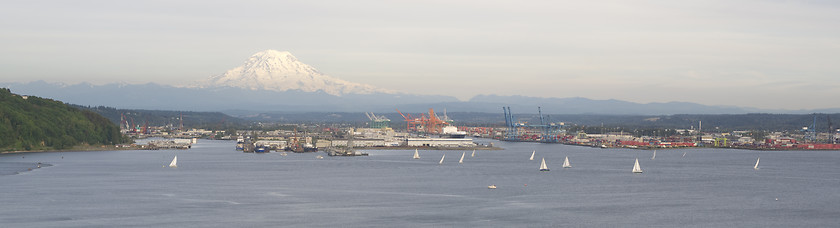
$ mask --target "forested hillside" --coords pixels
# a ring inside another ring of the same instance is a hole
[[[121,135],[117,126],[100,115],[90,111],[77,109],[58,101],[31,96],[26,97],[13,94],[9,89],[3,88],[0,91],[0,151],[48,150],[53,149],[66,149],[78,145],[110,145],[122,143],[126,140]]]

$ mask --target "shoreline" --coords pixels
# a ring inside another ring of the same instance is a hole
[[[504,150],[504,148],[496,147],[354,147],[353,150],[410,150],[414,149],[421,150]]]
[[[6,151],[0,152],[0,154],[12,154],[33,153],[37,153],[60,152],[76,152],[99,151],[103,151],[126,150],[141,150],[140,146],[121,146],[119,147],[115,145],[110,145],[106,146],[77,146],[69,149],[55,150],[39,150],[17,151]]]
[[[559,144],[573,146],[587,147],[605,149],[619,149],[642,150],[670,150],[693,149],[735,149],[742,150],[765,151],[840,151],[840,149],[813,149],[791,148],[756,147],[731,146],[725,147],[697,146],[693,147],[682,146],[674,147],[661,147],[641,146],[637,147],[617,146],[613,146],[601,147],[595,144],[570,143],[562,142],[551,142],[529,141],[510,141],[506,140],[494,139],[499,141],[512,143],[519,142],[541,143],[548,144]]]

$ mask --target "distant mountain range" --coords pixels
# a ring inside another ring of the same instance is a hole
[[[128,109],[201,111],[219,111],[235,115],[244,115],[269,112],[394,112],[396,108],[404,112],[426,112],[430,107],[437,110],[446,109],[452,112],[475,112],[502,113],[501,107],[510,106],[515,113],[537,113],[537,107],[542,107],[543,113],[562,114],[658,115],[685,114],[803,113],[823,112],[828,113],[840,113],[840,109],[818,110],[766,110],[742,107],[724,106],[711,106],[684,102],[650,103],[644,104],[618,100],[595,100],[584,98],[543,98],[520,96],[479,95],[467,101],[462,101],[450,96],[418,95],[399,93],[369,85],[350,82],[322,74],[314,68],[301,62],[290,53],[271,50],[266,50],[253,55],[242,65],[219,75],[182,87],[150,83],[146,84],[124,84],[116,83],[101,85],[86,83],[71,85],[38,81],[23,83],[0,83],[0,87],[10,88],[14,93],[39,96],[85,106],[105,106]]]

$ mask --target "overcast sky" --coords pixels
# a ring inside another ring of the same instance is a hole
[[[833,1],[752,1],[748,0],[698,1],[625,1],[491,1],[276,1],[48,1],[4,1],[0,16],[0,82],[26,82],[36,80],[71,83],[88,82],[99,84],[118,82],[181,85],[222,73],[243,63],[253,53],[268,49],[290,51],[300,60],[334,77],[408,93],[450,95],[464,100],[480,94],[517,95],[544,97],[583,97],[595,99],[616,99],[643,103],[677,101],[779,109],[840,108],[840,22],[840,4]]]

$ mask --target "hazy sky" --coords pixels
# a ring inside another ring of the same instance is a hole
[[[791,109],[840,107],[840,22],[840,1],[708,1],[667,0],[659,1],[491,1],[206,1],[48,1],[4,1],[0,16],[0,82],[26,82],[36,80],[71,83],[86,82],[101,84],[116,82],[182,85],[222,73],[241,64],[253,53],[267,49],[290,51],[302,61],[331,76],[408,93],[451,95],[465,100],[479,94],[518,95],[542,97],[583,97],[595,99],[617,99],[643,103],[681,101],[705,104]]]

